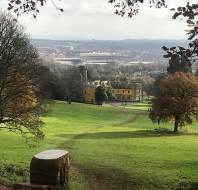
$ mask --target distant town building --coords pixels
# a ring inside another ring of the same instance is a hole
[[[95,104],[95,90],[99,85],[108,86],[106,85],[112,86],[112,92],[114,99],[113,101],[126,102],[138,102],[142,100],[142,86],[140,83],[132,82],[128,83],[124,82],[118,82],[112,81],[114,82],[102,81],[93,81],[95,82],[90,82],[86,84],[84,90],[83,89],[84,99],[85,103],[88,103]]]
[[[95,89],[97,88],[93,87],[85,87],[84,92],[83,90],[84,98],[84,102],[86,103],[95,104]]]
[[[83,61],[79,58],[55,58],[55,61],[58,63],[68,65],[78,65]]]
[[[88,64],[92,64],[90,63],[97,64],[102,64],[115,62],[121,59],[121,56],[114,53],[106,52],[90,52],[86,53],[80,53],[80,58],[85,62]]]
[[[108,85],[108,82],[107,81],[103,81],[98,80],[91,82],[87,82],[85,85],[83,92],[84,96],[84,102],[87,103],[95,104],[95,89],[99,86],[101,85],[106,86]]]
[[[142,100],[142,85],[141,83],[133,82],[121,82],[113,81],[115,82],[111,82],[112,89],[112,93],[115,98],[116,101],[125,102],[137,102]]]

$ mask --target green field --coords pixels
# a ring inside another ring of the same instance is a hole
[[[46,136],[44,141],[38,143],[36,147],[29,147],[22,138],[14,134],[9,133],[5,131],[0,131],[0,181],[6,182],[26,181],[28,178],[28,170],[31,157],[36,153],[43,150],[56,148],[69,150],[71,157],[71,190],[131,190],[198,190],[198,136],[195,135],[197,125],[195,124],[188,129],[192,133],[183,132],[175,135],[161,128],[171,129],[171,124],[157,126],[150,121],[147,114],[147,105],[142,104],[138,105],[119,106],[99,106],[74,103],[70,105],[60,102],[56,102],[47,106],[48,112],[43,118],[45,125],[43,129]]]

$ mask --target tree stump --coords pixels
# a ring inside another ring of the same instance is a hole
[[[54,185],[69,186],[69,154],[67,151],[61,150],[47,150],[36,155],[32,158],[30,166],[30,183],[34,184],[49,185]]]
[[[18,184],[14,184],[12,188],[10,189],[7,190],[53,190],[54,189],[53,186],[45,185],[36,184],[26,183],[22,183]],[[6,190],[8,189],[4,189]]]

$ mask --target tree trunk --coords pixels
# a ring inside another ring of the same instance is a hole
[[[178,130],[179,123],[178,120],[175,120],[174,127],[174,132],[177,132]]]

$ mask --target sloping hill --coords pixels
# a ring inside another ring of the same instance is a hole
[[[198,179],[198,167],[197,163],[198,153],[197,149],[198,145],[198,136],[185,133],[174,135],[166,130],[160,130],[158,126],[150,121],[145,110],[138,110],[136,105],[135,110],[127,107],[100,106],[81,104],[76,103],[69,105],[62,102],[57,102],[47,106],[48,112],[43,118],[45,125],[44,129],[46,136],[44,141],[39,143],[36,147],[28,147],[21,138],[16,135],[3,131],[0,134],[1,141],[0,148],[0,175],[1,181],[24,181],[28,179],[28,170],[31,157],[38,152],[47,149],[57,148],[65,149],[70,151],[72,161],[71,174],[71,190],[81,190],[96,189],[105,190],[173,190],[189,190],[198,189],[197,183]],[[161,125],[160,127],[170,129],[171,124],[166,125]],[[197,125],[193,125],[190,129],[196,131]]]

